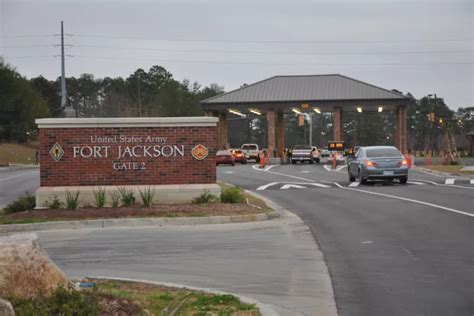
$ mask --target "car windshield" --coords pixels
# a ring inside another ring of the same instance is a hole
[[[394,148],[370,148],[366,149],[366,155],[368,158],[381,157],[401,157],[402,155],[400,151],[398,149]]]

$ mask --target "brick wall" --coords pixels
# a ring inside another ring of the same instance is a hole
[[[202,127],[158,127],[118,128],[114,127],[100,128],[40,128],[40,170],[42,187],[57,186],[143,185],[216,183],[216,175],[215,158],[217,138],[216,127],[200,126]],[[180,148],[184,145],[184,156],[168,157],[127,157],[118,159],[118,147],[122,145],[122,151],[127,146],[154,146],[157,145],[176,145]],[[74,146],[110,146],[107,158],[103,149],[100,152],[103,157],[83,158],[79,154],[74,158]],[[128,136],[141,137],[142,141],[108,143],[92,143],[91,137],[111,137]],[[191,154],[192,147],[200,143],[209,149],[209,156],[203,160],[196,160]],[[63,148],[64,154],[60,160],[56,162],[51,156],[49,151],[56,142]],[[129,162],[136,162],[139,168],[138,170],[114,170],[114,163],[119,166]],[[148,137],[167,137],[165,144],[144,141]],[[143,162],[146,169],[142,170]]]

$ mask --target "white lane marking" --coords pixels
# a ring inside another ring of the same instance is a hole
[[[459,188],[463,189],[474,190],[474,188],[470,187],[456,185],[452,185],[440,184],[432,181],[424,180],[415,179],[416,181],[429,183],[434,185],[436,186],[440,186],[452,188]]]
[[[280,182],[271,182],[273,183],[269,183],[265,185],[263,185],[257,188],[256,190],[264,190],[271,186],[273,186],[279,183]]]
[[[292,184],[287,184],[283,185],[280,189],[284,190],[287,189],[294,188],[305,189],[306,187],[300,185]]]
[[[349,187],[356,187],[360,185],[360,182],[353,182],[349,184]]]
[[[471,217],[474,217],[474,214],[450,208],[435,204],[422,201],[413,199],[406,198],[398,196],[380,193],[376,192],[366,191],[366,190],[344,187],[337,183],[333,183],[336,185],[341,189],[355,191],[367,194],[387,197],[391,198],[410,202],[424,205],[448,211],[464,215]]]
[[[298,171],[301,173],[309,173],[313,171],[302,170],[304,171]]]
[[[331,167],[329,167],[329,166],[325,164],[325,165],[322,166],[328,171],[331,171]]]
[[[445,182],[445,184],[449,185],[453,185],[455,183],[455,179],[446,179]]]
[[[410,181],[406,182],[409,184],[422,185],[426,185],[426,183],[420,182]]]
[[[270,165],[262,169],[261,167],[260,169],[260,165],[252,165],[252,168],[258,171],[267,171],[276,166],[277,165]]]
[[[253,168],[258,171],[263,171],[272,174],[280,175],[288,177],[297,179],[311,182],[315,182],[314,180],[301,177],[290,175],[282,173],[270,171],[267,169],[268,170],[263,169]]]
[[[347,167],[347,165],[344,165],[337,167],[336,170],[337,171],[343,170],[342,169]]]
[[[33,171],[35,172],[30,172],[17,175],[5,178],[0,179],[0,183],[2,181],[4,181],[12,179],[23,176],[33,174],[38,173],[38,171]]]
[[[474,184],[474,179],[471,179],[470,182],[470,184]]]
[[[224,173],[228,174],[232,174],[234,172],[232,171],[225,171]]]
[[[367,241],[362,241],[361,244],[371,244],[374,242],[369,240]]]

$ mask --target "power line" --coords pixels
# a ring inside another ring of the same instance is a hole
[[[74,45],[75,47],[96,48],[114,49],[135,50],[152,51],[175,52],[219,53],[230,54],[261,54],[284,55],[398,55],[421,54],[445,54],[468,53],[472,53],[472,50],[452,50],[430,51],[408,51],[396,52],[392,51],[388,52],[321,52],[286,52],[264,51],[240,50],[231,51],[229,50],[207,50],[185,49],[148,48],[140,47],[111,46],[91,45],[80,45]]]
[[[243,65],[247,64],[252,65],[307,65],[330,66],[422,66],[445,65],[472,65],[472,62],[442,62],[420,63],[313,63],[309,62],[295,63],[286,63],[264,62],[229,62],[225,61],[205,60],[192,60],[170,59],[142,58],[129,58],[106,56],[77,55],[74,56],[78,58],[91,59],[120,60],[131,60],[144,61],[167,62],[190,63],[198,63],[221,64],[228,64]]]
[[[474,40],[472,39],[429,39],[397,40],[308,40],[304,41],[300,40],[296,40],[292,41],[288,40],[247,40],[225,39],[194,39],[176,38],[172,39],[166,38],[153,38],[129,36],[100,35],[89,34],[75,34],[76,37],[89,38],[109,38],[133,40],[161,41],[174,42],[209,42],[232,43],[265,43],[306,44],[329,43],[408,43],[431,42],[469,42]]]

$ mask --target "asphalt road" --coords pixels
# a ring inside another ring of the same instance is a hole
[[[333,285],[339,315],[474,315],[474,186],[467,181],[458,180],[452,185],[446,185],[443,177],[411,171],[408,184],[388,183],[374,183],[350,187],[345,167],[338,171],[330,171],[319,165],[288,165],[274,166],[264,171],[248,166],[218,167],[218,176],[220,180],[254,190],[299,215],[310,228],[321,248],[327,262]]]
[[[15,200],[18,196],[27,192],[34,195],[36,189],[39,187],[39,168],[35,167],[2,167],[0,170],[0,208],[2,208],[12,201]]]

